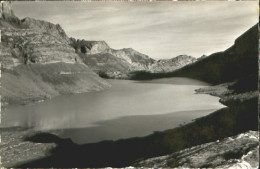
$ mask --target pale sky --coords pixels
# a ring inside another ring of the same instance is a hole
[[[16,15],[21,18],[30,17],[48,21],[56,24],[60,24],[69,37],[88,40],[105,40],[111,48],[119,49],[122,48],[132,48],[155,59],[172,58],[178,55],[183,54],[199,57],[204,54],[208,55],[212,53],[225,50],[233,44],[235,39],[251,27],[258,22],[258,1],[242,1],[230,2],[226,1],[196,2],[144,2],[61,2],[33,2],[25,1],[23,2],[13,2],[13,8]]]

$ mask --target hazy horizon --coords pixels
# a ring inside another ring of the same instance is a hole
[[[205,2],[154,2],[150,3],[140,2],[136,3],[126,2],[74,2],[70,1],[50,2],[22,2],[14,1],[13,8],[16,15],[21,18],[28,17],[44,20],[61,25],[69,37],[73,37],[78,39],[95,40],[105,40],[111,48],[119,49],[122,48],[132,48],[155,59],[171,58],[183,54],[199,57],[204,54],[208,55],[212,53],[224,50],[231,46],[236,38],[258,22],[258,5],[257,1],[249,1],[229,2],[223,1]]]

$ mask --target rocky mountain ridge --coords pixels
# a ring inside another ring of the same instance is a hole
[[[109,47],[105,41],[96,41],[76,40],[71,37],[72,45],[75,49],[76,53],[82,58],[83,62],[87,65],[98,74],[103,75],[110,78],[127,78],[127,73],[131,71],[148,69],[148,66],[154,62],[154,60],[145,55],[138,52],[133,49],[129,48],[122,49],[116,50]]]
[[[151,66],[148,71],[153,72],[151,73],[164,72],[171,72],[175,70],[179,69],[189,64],[196,62],[197,60],[196,58],[191,56],[185,55],[180,55],[170,59],[163,59],[159,60],[153,64]]]
[[[101,90],[110,86],[106,81],[102,79],[84,64],[81,59],[70,45],[70,41],[63,29],[59,26],[45,21],[36,20],[31,18],[20,19],[16,17],[11,9],[11,2],[2,3],[2,9],[0,21],[1,37],[0,50],[1,48],[0,59],[2,66],[1,89],[2,103],[17,104],[23,104],[32,101],[42,100],[48,98],[61,94],[76,93]]]
[[[197,59],[191,56],[184,55],[180,55],[174,58],[170,59],[164,59],[156,61],[148,56],[137,51],[131,48],[127,48],[119,49],[118,50],[110,48],[108,44],[104,41],[95,41],[77,40],[71,37],[71,44],[74,48],[76,53],[82,58],[83,62],[87,65],[97,73],[103,76],[110,78],[123,78],[127,79],[130,72],[137,71],[162,72],[169,72],[180,68],[188,64],[195,62]]]

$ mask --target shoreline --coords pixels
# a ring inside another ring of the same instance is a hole
[[[69,95],[86,94],[84,93],[100,92],[105,91],[111,88],[111,84],[108,82],[111,80],[120,80],[124,81],[126,80],[131,81],[135,83],[144,83],[148,80],[141,80],[121,79],[110,79],[102,78],[105,80],[110,84],[110,86],[100,90],[96,90],[84,92],[76,93],[62,93],[55,95],[46,95],[42,97],[37,97],[24,99],[19,101],[17,100],[9,99],[1,97],[1,110],[3,111],[12,106],[20,106],[33,105],[38,103],[47,101],[57,97]],[[216,95],[207,91],[208,90],[202,91],[199,90],[202,89],[206,88],[208,87],[203,87],[195,90],[195,94],[208,94],[212,96],[214,96],[221,97],[218,95]],[[183,79],[181,78],[187,79],[197,80],[196,84],[204,86],[205,85],[209,85],[209,83],[202,81],[190,78],[180,77],[173,77],[171,78],[176,78]],[[170,78],[164,78],[160,79],[151,79],[153,80],[157,80],[168,79]],[[163,84],[166,82],[160,82]],[[158,82],[152,82],[155,83],[160,83]],[[213,86],[208,86],[209,88]],[[150,79],[149,81],[151,81]],[[167,82],[166,84],[168,84]],[[182,85],[184,85],[183,83]],[[190,85],[189,83],[188,85]],[[192,83],[191,85],[193,85]]]
[[[102,78],[105,80],[110,84],[110,86],[100,90],[94,90],[85,92],[73,93],[62,93],[55,95],[47,95],[40,97],[29,98],[20,100],[19,101],[17,100],[5,98],[2,97],[1,100],[1,105],[2,111],[6,109],[11,106],[21,106],[32,105],[40,102],[44,102],[48,100],[50,100],[56,97],[64,96],[69,95],[74,95],[88,93],[96,92],[100,92],[105,91],[111,88],[111,84],[109,82],[110,80],[114,80],[131,81],[137,83],[145,83],[147,80],[139,80],[123,79],[110,79]],[[181,79],[191,79],[195,81],[197,81],[196,84],[204,86],[209,84],[206,82],[190,78],[182,77],[173,77],[172,78]],[[215,95],[210,93],[206,91],[199,91],[199,89],[203,89],[206,87],[202,87],[195,90],[196,94],[207,94],[218,97],[220,95]],[[160,83],[164,84],[165,82],[156,82],[156,81],[153,80],[162,80],[171,78],[171,77],[167,77],[169,78],[154,79],[148,80],[148,81],[153,81],[155,82],[152,83]],[[171,84],[173,83],[165,83],[167,84]],[[209,88],[213,86],[208,86]],[[181,84],[181,83],[179,84],[184,85],[186,84]],[[187,84],[190,85],[194,85],[192,84]]]
[[[173,128],[161,131],[155,132],[154,133],[147,136],[136,137],[132,137],[123,139],[121,139],[114,141],[107,141],[116,145],[121,140],[128,142],[126,141],[129,140],[141,140],[145,139],[145,140],[152,137],[161,137],[161,135],[168,135],[166,134],[172,131],[182,131],[183,128],[190,128],[190,127],[195,125],[196,127],[196,124],[200,123],[202,123],[198,121],[203,121],[206,119],[212,118],[213,117],[217,115],[215,114],[219,111],[222,112],[220,111],[222,110],[218,110],[207,115],[193,120],[188,123],[187,123],[182,126],[180,126]],[[231,84],[224,84],[226,85],[221,84],[221,85],[205,87],[201,88],[195,90],[196,94],[208,94],[219,97],[221,99],[220,100],[228,96],[229,100],[233,98],[229,96],[233,94],[228,88],[228,86]],[[104,141],[100,141],[102,142],[97,142],[89,144],[81,145],[83,146],[87,145],[91,147],[91,145],[97,145],[101,144],[101,145],[105,144]],[[47,148],[45,152],[49,152],[53,150],[57,149],[57,147],[52,147],[47,150]],[[42,156],[39,158],[47,158],[50,156]],[[27,161],[23,161],[23,163],[27,162],[31,163],[29,162],[33,159]],[[45,143],[41,143],[40,143],[40,145],[42,144],[44,147]],[[181,145],[179,149],[182,149],[186,147],[180,148],[182,147]],[[151,157],[153,156],[148,155],[147,157]],[[53,143],[55,146],[57,146],[57,144]],[[144,155],[143,158],[147,158]],[[159,146],[160,148],[160,144],[156,146]],[[33,134],[31,133],[26,133],[29,134]],[[176,146],[178,147],[178,143]],[[36,160],[38,159],[34,159],[32,160]],[[131,145],[131,143],[128,144]],[[164,153],[167,154],[167,152]],[[226,101],[224,104],[225,105]],[[62,147],[65,148],[67,147]]]
[[[238,101],[241,102],[245,101],[258,97],[258,91],[249,91],[241,93],[237,93],[233,90],[228,88],[230,88],[233,84],[234,86],[234,82],[230,83],[223,83],[218,85],[201,88],[195,90],[196,94],[208,94],[212,96],[215,96],[220,98],[219,102],[224,105],[228,106],[228,104],[234,102]]]

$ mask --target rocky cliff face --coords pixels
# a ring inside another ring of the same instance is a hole
[[[258,144],[259,137],[258,132],[254,131],[248,131],[250,132],[243,133],[233,137],[229,137],[222,140],[208,143],[185,149],[169,155],[147,159],[143,161],[137,162],[134,166],[138,167],[159,168],[238,168],[244,169],[247,168],[258,168],[259,150],[259,142]]]
[[[84,40],[80,42],[81,44],[80,49],[82,53],[85,53],[91,55],[91,54],[106,53],[110,53],[111,50],[107,43],[104,41],[84,41]],[[83,51],[85,50],[86,52]]]
[[[74,49],[70,45],[70,41],[62,28],[58,25],[43,21],[36,20],[31,18],[26,18],[21,20],[13,15],[9,2],[2,4],[2,18],[0,18],[1,38],[2,41],[0,45],[1,52],[0,55],[0,60],[2,64],[2,80],[1,94],[3,102],[12,103],[25,103],[30,100],[39,100],[51,97],[59,94],[68,93],[78,93],[104,89],[110,85],[98,76],[83,63],[80,57],[76,54]]]

